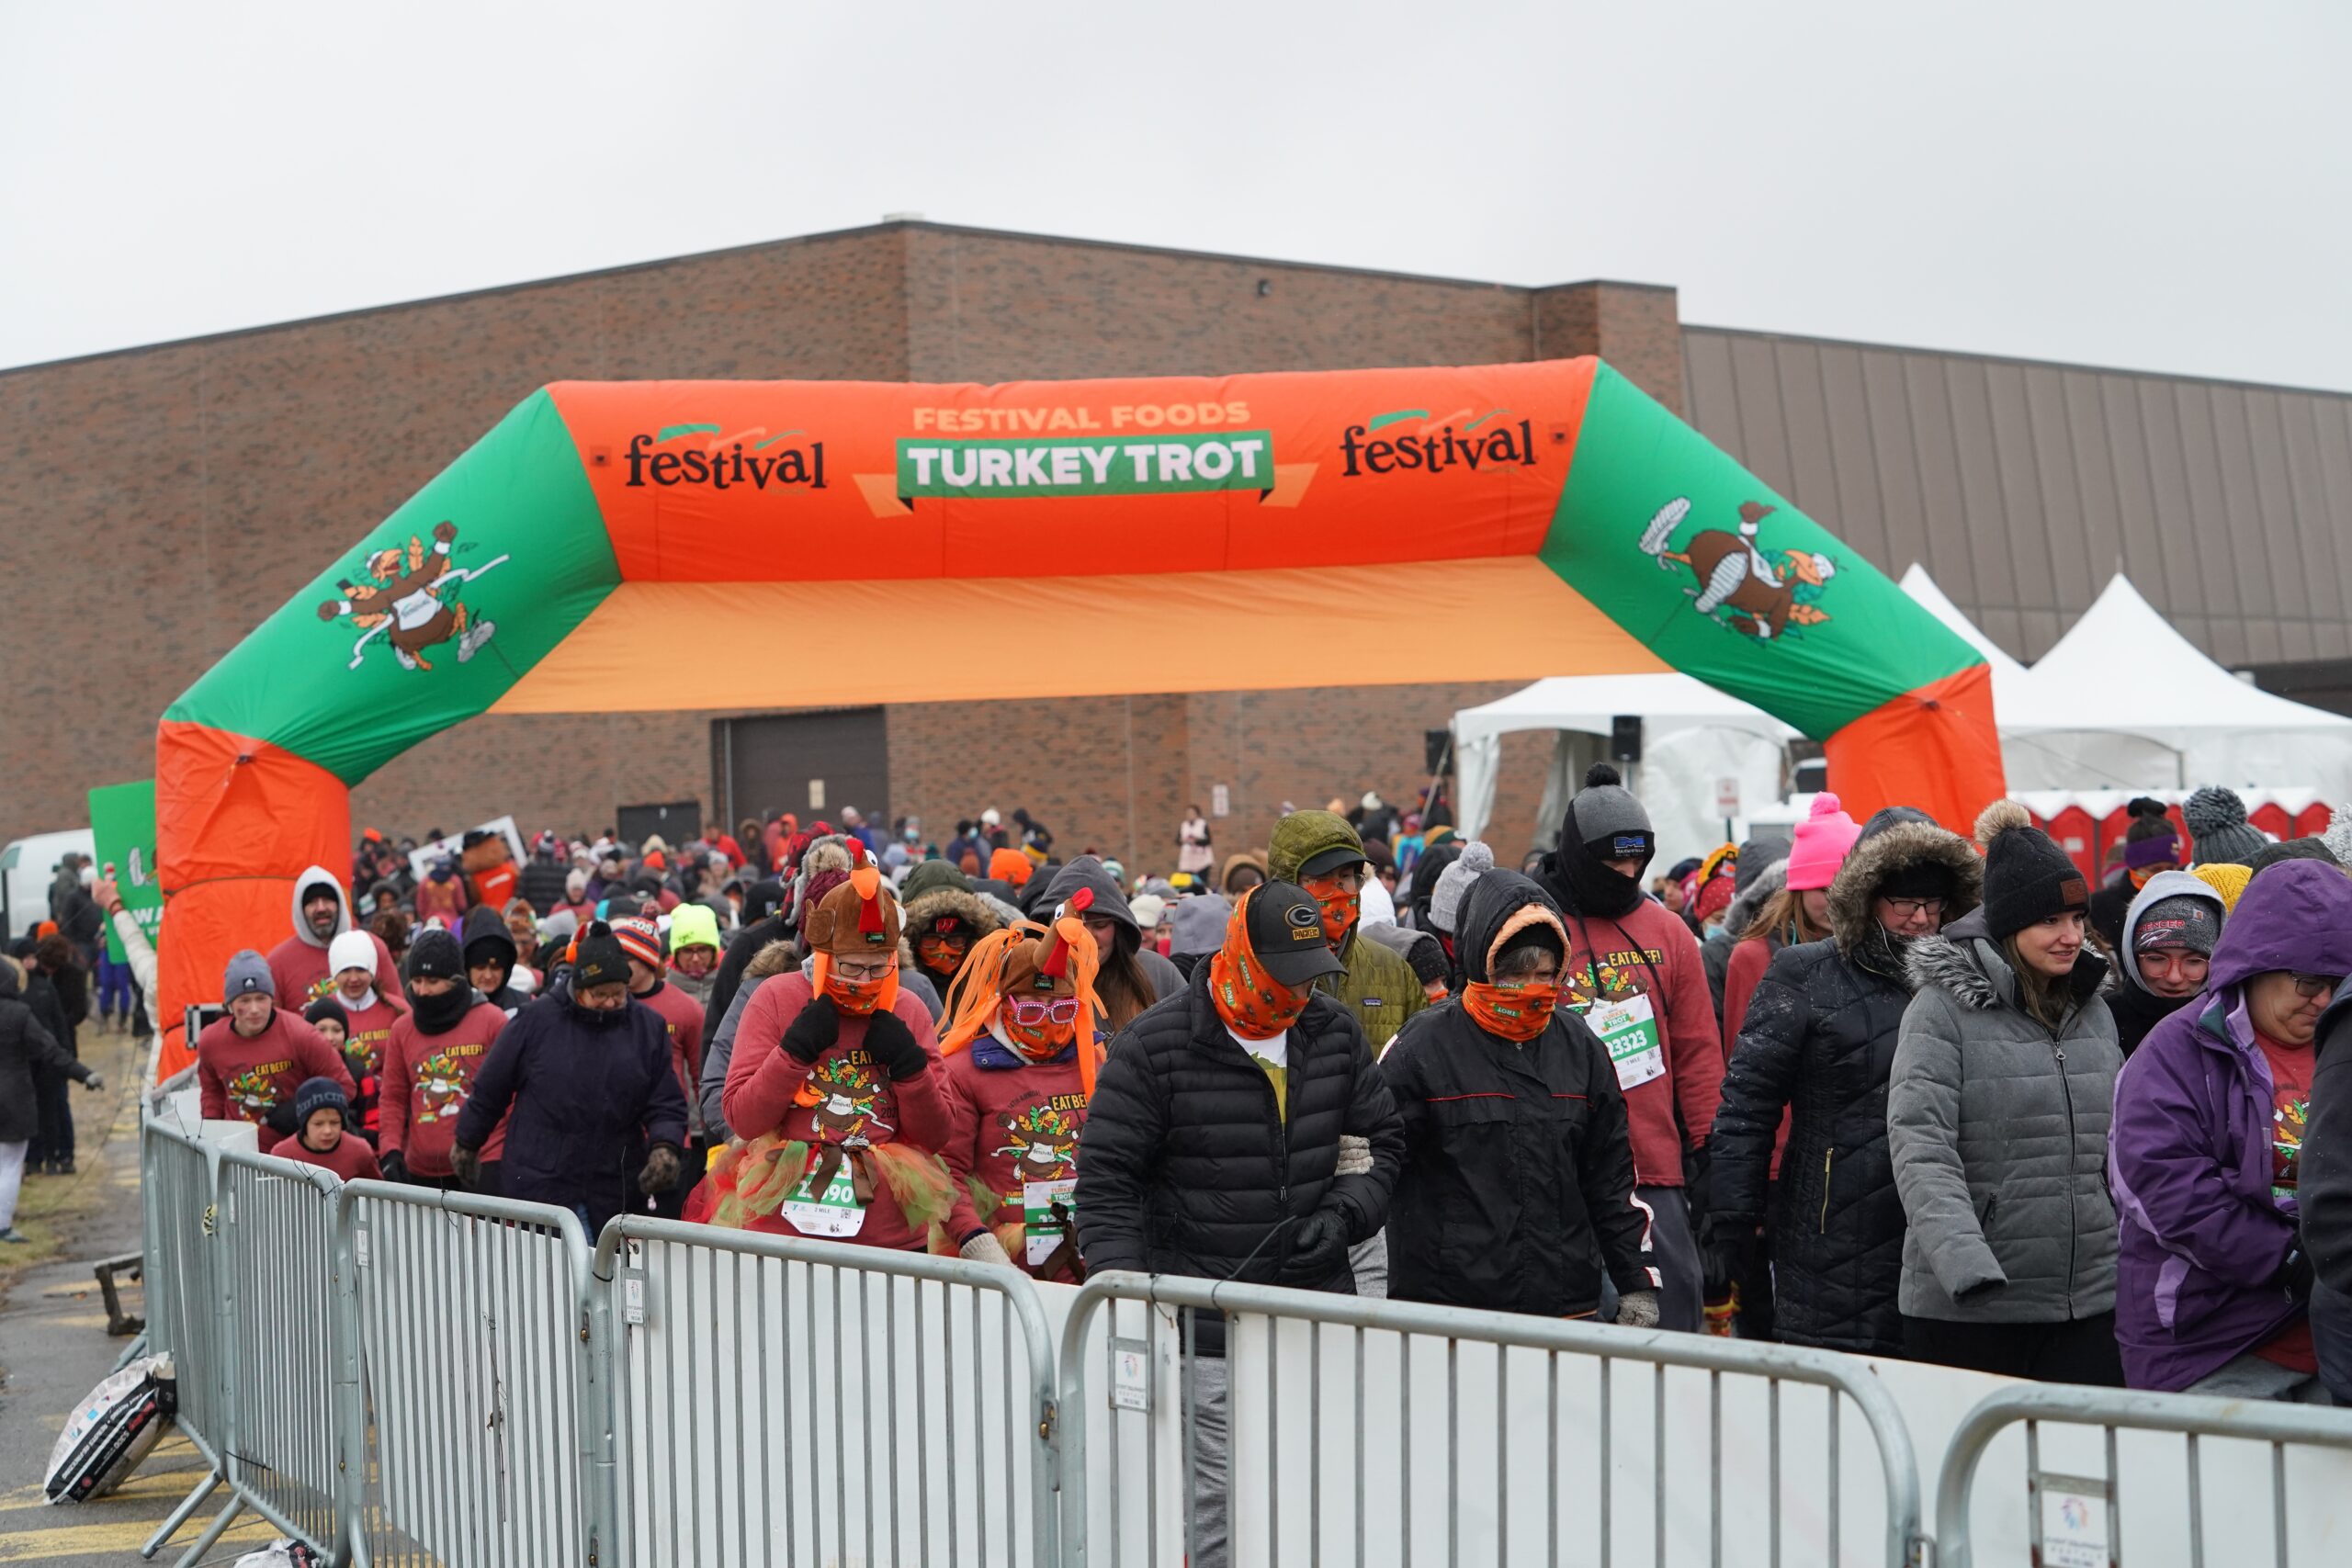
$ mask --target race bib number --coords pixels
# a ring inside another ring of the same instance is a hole
[[[1622,1090],[1627,1090],[1666,1074],[1660,1032],[1649,996],[1637,993],[1619,999],[1595,1002],[1585,1013],[1586,1020],[1606,1048]]]
[[[838,1163],[821,1191],[812,1191],[813,1169],[783,1202],[780,1212],[785,1220],[804,1235],[836,1238],[854,1236],[862,1228],[865,1213],[856,1201],[850,1163],[845,1158]]]
[[[1070,1234],[1069,1226],[1074,1226],[1074,1178],[1024,1183],[1023,1193],[1025,1264],[1033,1269],[1042,1267]],[[1062,1214],[1057,1217],[1054,1210],[1058,1204]]]

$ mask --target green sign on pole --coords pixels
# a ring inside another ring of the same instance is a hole
[[[101,875],[115,879],[125,908],[131,912],[152,945],[154,942],[164,901],[156,873],[156,818],[154,780],[94,788],[87,793],[96,854]],[[105,931],[108,956],[117,964],[127,961],[120,941],[109,919]]]

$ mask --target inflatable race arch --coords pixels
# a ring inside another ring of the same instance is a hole
[[[2003,787],[1987,669],[1975,652],[1867,563],[1605,364],[1589,358],[1479,367],[985,385],[787,382],[559,383],[537,391],[200,678],[164,715],[157,743],[158,856],[171,916],[161,956],[164,1017],[216,995],[232,951],[285,931],[291,879],[307,865],[348,863],[348,788],[419,739],[479,714],[747,707],[1501,679],[1681,669],[1826,742],[1833,784],[1857,813],[1903,801],[1960,826]],[[1122,647],[1143,618],[1168,629],[1150,660],[1070,659],[1071,647]],[[166,1076],[189,1058],[175,1022],[163,1055]],[[986,659],[931,658],[922,647],[1000,649]]]

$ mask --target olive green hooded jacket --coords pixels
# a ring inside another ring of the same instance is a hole
[[[1316,988],[1337,998],[1355,1018],[1377,1057],[1406,1021],[1430,1005],[1421,983],[1405,959],[1351,927],[1337,948],[1345,973],[1316,981]],[[1343,848],[1362,856],[1362,840],[1345,818],[1324,809],[1291,812],[1275,825],[1269,850],[1269,873],[1273,879],[1297,883],[1305,863],[1329,850]]]

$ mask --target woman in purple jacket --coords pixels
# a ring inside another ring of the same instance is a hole
[[[2119,1076],[2109,1144],[2111,1185],[2121,1219],[2116,1328],[2129,1382],[2134,1387],[2324,1404],[2306,1312],[2313,1270],[2299,1245],[2297,1188],[2319,1018],[2352,967],[2352,880],[2334,865],[2299,860],[2271,865],[2254,877],[2225,926],[2201,995],[2158,1023]]]

